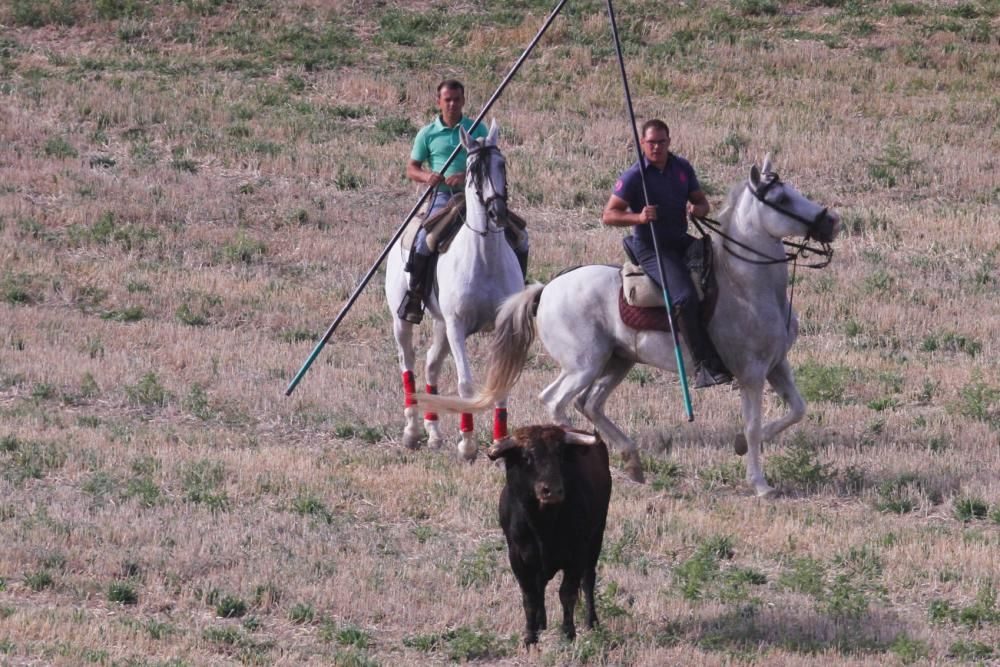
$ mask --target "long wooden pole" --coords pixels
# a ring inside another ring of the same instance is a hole
[[[362,292],[399,238],[401,237],[410,221],[427,198],[433,188],[427,188],[405,218],[400,226],[349,298],[337,316],[313,349],[286,389],[285,395],[289,396],[294,390]],[[511,80],[568,0],[560,0],[522,54],[480,112],[469,130],[471,132],[477,127]],[[443,174],[455,159],[463,147],[457,146],[439,172]]]
[[[673,306],[666,281],[662,258],[659,252],[656,234],[651,233],[660,277],[660,282],[668,320],[673,340],[675,356],[682,393],[684,408],[688,421],[693,421],[694,417],[679,338],[673,315]],[[607,0],[607,7],[623,85],[627,111],[640,167],[639,171],[642,185],[644,201],[647,206],[649,199],[644,170],[644,158],[642,153],[624,61],[612,1]]]

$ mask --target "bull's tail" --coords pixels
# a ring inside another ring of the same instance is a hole
[[[455,396],[419,394],[415,395],[417,401],[425,410],[447,412],[479,412],[490,408],[498,401],[508,395],[520,376],[526,363],[529,351],[536,335],[534,313],[544,285],[539,283],[533,283],[520,292],[506,299],[498,310],[493,337],[490,346],[487,376],[484,384],[472,398],[466,399]]]

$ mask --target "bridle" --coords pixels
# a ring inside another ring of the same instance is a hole
[[[755,188],[748,182],[746,188],[758,201],[785,216],[793,219],[806,226],[805,244],[782,239],[781,243],[792,251],[786,251],[783,257],[775,258],[735,239],[722,231],[722,224],[717,220],[705,217],[692,217],[695,226],[702,235],[706,235],[703,225],[726,241],[722,246],[725,250],[738,259],[755,265],[768,265],[793,263],[797,266],[798,261],[814,255],[821,259],[808,264],[802,264],[807,268],[824,268],[832,261],[833,249],[830,243],[818,240],[819,227],[827,217],[828,208],[824,207],[812,218],[807,218],[766,199],[767,192],[781,183],[778,173],[770,173],[768,180]],[[762,259],[756,259],[742,254],[732,249],[732,244]],[[819,247],[809,244],[810,240],[819,243]]]
[[[481,144],[477,144],[468,150],[469,159],[473,160],[469,170],[472,178],[478,200],[487,212],[487,222],[486,229],[482,231],[472,230],[482,235],[492,232],[497,233],[503,232],[506,225],[506,214],[503,215],[503,219],[494,219],[497,227],[495,231],[490,228],[489,222],[491,205],[498,201],[502,203],[504,211],[506,211],[507,197],[506,178],[499,188],[494,180],[492,172],[488,167],[489,159],[494,153],[502,158],[502,154],[497,146]],[[488,182],[492,193],[489,197],[483,198],[484,182]]]

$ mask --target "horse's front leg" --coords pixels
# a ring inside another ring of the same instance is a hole
[[[413,341],[413,325],[398,318],[394,318],[394,335],[397,345],[398,357],[402,374],[402,379],[404,395],[404,412],[405,422],[402,441],[403,445],[409,449],[418,449],[421,445],[421,427],[419,417],[419,411],[413,396],[416,390],[415,383],[415,376],[413,371],[415,356]]]
[[[441,370],[444,362],[450,350],[444,320],[433,319],[433,340],[427,354],[426,365],[426,393],[431,394],[436,394]],[[424,427],[428,435],[428,447],[440,447],[443,440],[440,428],[439,416],[435,412],[426,411],[424,415]]]
[[[789,411],[783,416],[764,425],[762,433],[762,441],[771,442],[779,434],[792,425],[802,420],[806,410],[806,404],[795,384],[791,368],[786,358],[768,374],[767,379],[772,387],[786,403]]]
[[[463,324],[455,322],[447,322],[446,328],[447,336],[455,363],[459,395],[463,398],[472,398],[475,393],[471,372],[471,367],[465,345],[467,330]],[[469,462],[474,461],[478,453],[478,444],[475,437],[473,415],[469,413],[460,413],[460,439],[458,443],[458,453]]]
[[[746,383],[741,379],[740,386],[744,424],[744,433],[747,443],[747,467],[746,478],[748,483],[752,486],[759,497],[769,497],[775,494],[775,489],[768,484],[763,473],[761,457],[762,428],[761,424],[763,391],[762,382]]]
[[[493,435],[493,440],[494,444],[498,443],[508,437],[508,423],[507,396],[501,400],[496,402],[494,408]]]

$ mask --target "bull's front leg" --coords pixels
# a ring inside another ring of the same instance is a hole
[[[563,611],[563,617],[562,630],[565,636],[569,640],[573,640],[576,635],[574,620],[574,612],[578,600],[581,577],[579,572],[568,570],[564,570],[563,578],[559,591],[559,596]]]
[[[526,620],[524,642],[525,647],[529,648],[538,641],[538,632],[545,629],[545,624],[544,588],[539,592],[535,586],[522,584],[522,602]]]
[[[586,608],[586,626],[589,630],[598,625],[599,621],[596,613],[594,596],[596,579],[596,566],[587,567],[582,579],[582,585]]]

